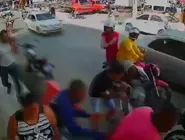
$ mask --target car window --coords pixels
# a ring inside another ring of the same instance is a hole
[[[92,4],[90,1],[86,0],[80,0],[80,4]]]
[[[167,20],[172,23],[178,23],[180,21],[178,19],[171,16],[166,16]]]
[[[36,20],[36,19],[34,15],[31,15],[31,20]]]
[[[32,19],[32,15],[28,15],[28,19],[32,20],[30,19]]]
[[[155,6],[154,5],[153,10],[158,11],[164,11],[164,6]]]
[[[48,13],[43,13],[41,14],[37,14],[36,16],[38,21],[46,20],[55,19],[55,18],[52,14]]]
[[[139,20],[148,20],[149,16],[148,14],[144,14],[146,15],[142,15],[136,18]]]
[[[169,55],[173,56],[182,60],[185,60],[185,43],[183,42],[178,41],[170,39],[159,39],[157,40],[156,40],[150,43],[148,46],[153,49]]]
[[[3,12],[8,11],[11,9],[7,7],[5,9],[4,7],[1,11]]]
[[[152,15],[150,19],[152,21],[163,22],[163,21],[160,16],[154,15]]]

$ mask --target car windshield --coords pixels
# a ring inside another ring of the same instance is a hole
[[[103,4],[103,2],[99,1],[94,2],[97,4]]]
[[[153,10],[158,11],[164,11],[164,6],[154,6]]]
[[[166,16],[166,18],[169,22],[174,23],[178,23],[179,21],[177,18],[169,16]]]
[[[49,13],[45,13],[41,14],[37,14],[36,17],[38,21],[47,20],[54,19],[55,17]]]
[[[4,8],[0,10],[0,11],[5,12],[5,11],[9,11],[10,10],[7,6],[7,8]]]

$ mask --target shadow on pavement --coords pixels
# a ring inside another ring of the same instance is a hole
[[[43,77],[39,75],[35,72],[33,72],[29,73],[25,71],[25,67],[22,65],[21,64],[19,68],[20,74],[20,78],[21,80],[26,86],[29,90],[30,92],[35,93],[41,94],[45,92],[46,88],[46,85],[44,77]]]

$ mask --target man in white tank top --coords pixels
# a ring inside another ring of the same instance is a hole
[[[2,30],[0,33],[0,64],[1,78],[3,86],[7,87],[7,93],[10,94],[11,92],[11,85],[8,80],[8,74],[10,74],[14,81],[17,91],[20,96],[21,93],[21,87],[18,78],[17,69],[17,65],[16,67],[14,55],[15,48],[11,47],[10,43],[8,41],[8,35],[6,30]]]

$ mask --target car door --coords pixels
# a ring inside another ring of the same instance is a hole
[[[31,25],[30,25],[32,29],[36,31],[36,19],[35,15],[32,14],[31,17]]]
[[[28,28],[31,29],[32,29],[31,24],[32,20],[31,19],[32,15],[30,14],[29,13],[25,19],[25,22]]]
[[[144,31],[145,31],[148,25],[149,15],[150,14],[142,14],[144,15],[139,16],[135,19],[134,19],[132,23],[135,28],[136,26],[139,30]]]
[[[155,40],[148,45],[149,48],[147,49],[148,51],[147,59],[145,59],[149,62],[156,63],[161,69],[161,74],[162,78],[176,86],[185,87],[185,54],[185,43],[183,42],[178,41],[170,39],[159,39]]]
[[[165,24],[161,17],[157,15],[151,15],[149,25],[151,28],[152,26],[151,31],[154,35],[155,34],[159,33],[160,30],[164,30],[165,28]]]

